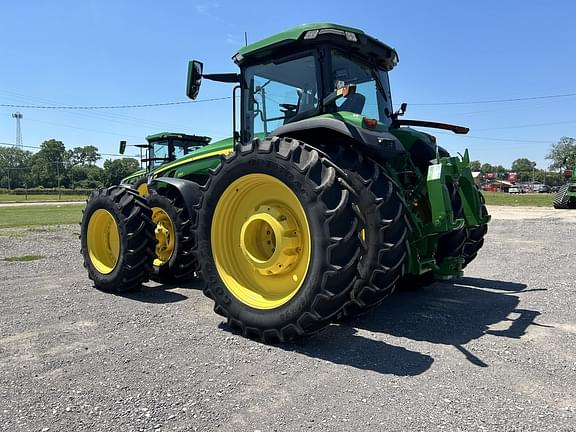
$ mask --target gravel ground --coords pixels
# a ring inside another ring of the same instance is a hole
[[[331,326],[319,335],[296,344],[268,346],[240,337],[224,325],[196,285],[174,287],[149,284],[140,292],[119,296],[99,292],[92,287],[81,264],[77,225],[44,229],[0,229],[0,258],[38,254],[45,258],[29,262],[0,262],[0,429],[10,431],[214,430],[235,431],[309,430],[534,431],[576,431],[576,268],[573,263],[576,250],[576,212],[533,212],[526,209],[492,208],[493,219],[484,249],[467,270],[465,278],[451,283],[436,283],[419,291],[399,293],[367,317],[344,324]]]

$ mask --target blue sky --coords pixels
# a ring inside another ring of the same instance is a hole
[[[568,1],[545,2],[507,1],[458,2],[438,1],[396,1],[316,2],[295,0],[288,2],[206,0],[161,2],[157,1],[64,0],[5,2],[0,7],[0,104],[85,105],[141,104],[184,100],[187,60],[194,58],[204,61],[206,72],[236,71],[230,57],[241,47],[247,30],[249,43],[299,24],[314,22],[334,22],[360,28],[397,49],[401,62],[390,74],[394,104],[409,103],[407,118],[443,121],[471,127],[470,138],[435,131],[439,142],[453,153],[469,148],[473,159],[508,166],[518,157],[527,157],[546,167],[545,152],[562,136],[576,137],[576,96],[494,104],[426,105],[421,104],[533,97],[576,93],[576,3]],[[132,143],[142,142],[144,136],[164,129],[223,138],[231,134],[231,108],[229,100],[167,107],[82,112],[21,109],[24,145],[37,146],[47,138],[61,139],[68,147],[95,144],[104,153],[116,153],[120,138]],[[0,107],[0,142],[15,142],[14,108]],[[231,96],[232,86],[204,81],[199,99]]]

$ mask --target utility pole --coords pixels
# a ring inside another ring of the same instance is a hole
[[[16,119],[16,147],[22,150],[23,150],[22,136],[21,131],[21,123],[20,123],[23,116],[20,112],[15,112],[17,113],[12,114],[12,117]]]
[[[57,199],[61,200],[61,196],[60,181],[60,171],[59,167],[60,165],[60,161],[57,161],[56,164],[57,172],[57,176],[58,192],[59,198]]]

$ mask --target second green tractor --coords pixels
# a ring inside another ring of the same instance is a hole
[[[388,75],[398,62],[397,51],[358,29],[332,24],[313,24],[296,27],[242,48],[233,58],[239,73],[206,74],[200,61],[189,62],[187,96],[197,98],[202,78],[232,84],[232,138],[212,143],[209,138],[168,132],[148,137],[146,167],[123,180],[121,185],[93,192],[84,212],[81,234],[84,263],[96,287],[115,292],[137,289],[149,278],[166,283],[177,283],[195,278],[203,280],[205,294],[214,302],[215,310],[244,335],[268,342],[284,341],[314,334],[337,318],[362,314],[381,303],[400,286],[419,287],[435,279],[459,278],[482,246],[490,217],[470,172],[468,152],[454,157],[436,143],[436,138],[412,126],[446,129],[463,135],[468,129],[443,123],[402,119],[406,106],[393,111]]]

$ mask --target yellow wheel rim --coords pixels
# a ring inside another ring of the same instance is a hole
[[[91,262],[98,272],[102,274],[108,274],[112,272],[116,266],[120,255],[120,239],[118,227],[116,221],[109,211],[102,209],[98,209],[92,214],[88,223],[87,234],[87,248]]]
[[[148,185],[147,183],[141,183],[136,189],[140,196],[146,197],[149,196],[149,192]]]
[[[285,304],[296,295],[306,276],[311,258],[311,236],[306,214],[299,200],[289,187],[279,180],[271,176],[263,174],[250,174],[239,178],[229,185],[219,199],[213,216],[211,234],[212,252],[218,273],[229,291],[241,302],[256,309],[273,309]]]
[[[155,236],[157,241],[155,250],[156,256],[154,260],[153,265],[158,267],[166,264],[171,258],[174,252],[175,246],[175,230],[170,216],[160,207],[152,207],[152,219],[155,225]]]

